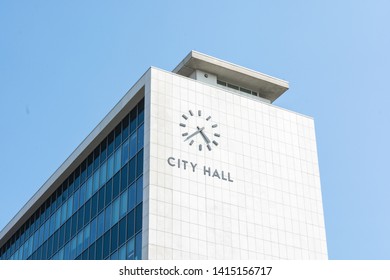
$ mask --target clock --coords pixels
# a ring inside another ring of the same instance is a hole
[[[179,124],[182,129],[182,133],[183,141],[190,146],[196,146],[200,151],[207,148],[207,150],[211,151],[213,147],[218,146],[218,142],[217,141],[220,136],[218,132],[218,124],[214,123],[210,115],[203,116],[201,110],[194,112],[190,109],[187,113],[182,114],[182,122]]]

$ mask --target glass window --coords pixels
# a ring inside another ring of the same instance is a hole
[[[120,218],[121,218],[127,213],[128,201],[128,192],[127,190],[121,194],[120,201]]]
[[[77,231],[81,229],[83,227],[84,223],[84,207],[81,207],[78,212],[78,222]]]
[[[130,159],[134,157],[137,151],[137,135],[136,130],[130,137],[130,153],[129,155]]]
[[[134,108],[130,113],[130,134],[135,131],[135,130],[137,126],[137,108]]]
[[[122,141],[126,139],[128,137],[129,133],[129,115],[127,115],[122,121]]]
[[[136,202],[137,204],[141,202],[143,198],[143,176],[142,176],[137,180],[136,187],[137,191],[136,192],[137,199]]]
[[[60,260],[63,260],[64,258],[64,248],[63,248],[59,251],[58,255],[58,259]],[[41,259],[39,257],[36,259]]]
[[[77,214],[74,214],[71,219],[71,238],[76,234],[77,230]]]
[[[95,219],[91,221],[90,226],[90,241],[91,243],[95,241],[97,236],[97,219]]]
[[[61,224],[62,224],[66,221],[67,215],[67,203],[64,203],[61,208]]]
[[[98,193],[98,213],[104,208],[105,204],[105,188],[101,188]]]
[[[118,198],[113,202],[112,206],[113,204],[112,215],[112,224],[114,224],[118,222],[119,218],[119,210],[120,202],[120,198]]]
[[[106,139],[104,139],[101,144],[101,150],[100,159],[100,163],[104,162],[107,156],[107,148]]]
[[[60,226],[61,222],[61,213],[60,209],[58,210],[57,211],[55,215],[56,215],[56,225],[55,229],[57,230]]]
[[[86,199],[88,199],[92,196],[93,192],[93,182],[92,177],[90,177],[87,182],[86,185],[87,185],[86,194]]]
[[[121,179],[120,190],[121,192],[127,188],[128,184],[128,164],[127,164],[122,168],[121,173]]]
[[[141,232],[136,235],[135,243],[136,247],[135,252],[135,259],[137,260],[141,260],[142,258],[142,232]]]
[[[138,104],[138,124],[141,124],[144,120],[144,99],[142,99]]]
[[[96,216],[98,208],[97,209],[98,199],[98,195],[97,193],[92,197],[91,202],[91,218],[94,218]]]
[[[118,246],[118,224],[116,224],[112,227],[111,232],[111,250],[110,248],[111,252],[112,252],[116,250]]]
[[[132,238],[132,239],[128,241],[127,246],[127,259],[132,260],[133,260],[135,256],[135,251],[134,253],[135,247],[135,243],[134,245],[135,238]]]
[[[93,153],[92,153],[88,156],[87,163],[87,177],[88,177],[92,174],[93,160]]]
[[[141,230],[142,228],[142,203],[138,205],[135,210],[135,232],[137,232]]]
[[[129,164],[128,173],[128,184],[132,184],[134,181],[136,177],[136,157],[134,157],[134,158],[130,160]]]
[[[144,145],[144,125],[142,124],[138,129],[137,146],[138,150],[142,149]]]
[[[138,152],[137,157],[137,177],[143,173],[143,150],[142,150]]]
[[[85,244],[83,244],[84,248],[87,248],[89,246],[90,242],[90,224],[89,224],[85,227],[84,232],[84,239],[83,243]]]
[[[111,156],[110,156],[107,162],[107,180],[111,178],[112,178],[112,177],[114,173],[114,155],[113,155]]]
[[[96,170],[96,171],[93,176],[93,193],[97,191],[99,188],[99,170]]]
[[[128,190],[128,210],[130,210],[134,208],[136,204],[136,185],[135,183],[131,185]]]
[[[97,221],[97,237],[99,237],[103,234],[104,230],[104,212],[103,212],[98,216]]]
[[[114,174],[120,170],[121,166],[121,149],[117,149],[119,150],[116,150],[115,154],[114,167]]]
[[[88,200],[85,205],[84,210],[85,208],[84,213],[84,224],[90,223],[89,222],[91,217],[90,212],[91,214],[91,200]]]
[[[108,231],[104,234],[103,239],[103,259],[105,259],[109,256],[110,250],[110,231]]]
[[[122,140],[121,131],[121,124],[119,124],[115,129],[115,149],[120,145]]]
[[[85,201],[86,195],[86,184],[84,183],[80,188],[80,192],[79,197],[80,201],[80,205],[83,205]]]
[[[95,243],[93,243],[89,248],[89,254],[88,259],[90,260],[94,260],[96,259],[95,252]]]
[[[127,216],[127,239],[131,238],[134,234],[135,228],[134,222],[135,216],[135,210],[132,210]]]
[[[81,232],[77,235],[77,251],[76,256],[78,256],[82,252],[84,247],[83,246],[83,231],[79,231]]]
[[[78,211],[77,210],[79,207],[79,190],[78,190],[74,193],[73,198],[73,205],[74,211]]]
[[[100,260],[103,259],[102,256],[103,240],[102,236],[101,238],[100,238],[96,241],[96,245],[95,249],[96,251],[96,260]]]
[[[129,140],[127,140],[124,144],[123,142],[122,149],[122,160],[121,164],[122,166],[127,163],[127,162],[129,158]]]
[[[88,161],[84,160],[81,165],[81,172],[80,179],[81,177],[81,182],[84,182],[87,176],[86,167],[86,162]],[[72,192],[72,190],[69,191]]]
[[[65,243],[69,241],[71,237],[70,235],[71,233],[71,220],[68,220],[65,225]]]
[[[100,171],[100,186],[101,186],[106,183],[107,177],[107,162],[106,162],[101,166]]]
[[[112,131],[108,136],[108,141],[107,156],[111,155],[112,151],[113,153],[114,147],[114,131]]]
[[[120,186],[120,173],[118,173],[114,176],[113,181],[113,198],[117,198],[115,197],[119,194]]]
[[[107,207],[106,208],[104,212],[105,212],[105,231],[109,229],[110,228],[112,224],[111,220],[112,216],[112,204],[111,204]]]
[[[68,243],[64,248],[64,260],[69,260],[70,258],[70,243]]]
[[[73,213],[73,196],[71,196],[68,201],[67,204],[67,218],[70,218]]]
[[[126,247],[125,245],[123,246],[119,249],[119,257],[118,255],[119,260],[125,260],[126,258]]]
[[[94,160],[93,169],[95,170],[99,167],[100,161],[100,146],[98,146],[94,151]]]
[[[116,251],[110,256],[110,260],[118,260],[118,251]]]
[[[111,203],[112,199],[112,180],[111,180],[106,184],[105,189],[105,206],[109,205]]]
[[[120,220],[119,225],[119,246],[120,246],[125,242],[126,238],[126,218],[124,218]]]

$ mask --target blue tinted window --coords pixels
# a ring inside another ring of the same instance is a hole
[[[137,145],[137,149],[139,150],[143,148],[144,144],[144,125],[142,124],[138,129]]]
[[[137,126],[137,108],[134,108],[130,113],[130,135],[134,130],[135,132],[135,130]]]
[[[130,137],[130,150],[129,157],[130,159],[134,157],[137,151],[137,134],[135,131]]]
[[[111,252],[112,252],[116,250],[118,246],[118,224],[116,224],[112,227],[111,232],[111,249],[110,247]]]
[[[135,238],[133,238],[129,240],[127,244],[127,256],[126,258],[130,260],[133,260],[135,257]]]
[[[144,102],[142,99],[142,101],[138,103],[138,124],[142,123],[144,120]]]
[[[122,141],[126,139],[128,137],[129,133],[129,115],[127,115],[122,121]]]
[[[135,232],[139,232],[137,231],[141,230],[142,226],[142,203],[138,205],[135,210],[136,210],[135,213]]]
[[[134,208],[136,204],[136,185],[135,183],[131,185],[128,190],[128,209],[130,210]]]
[[[107,258],[110,252],[110,231],[107,231],[104,236],[103,239],[103,259]]]
[[[112,225],[112,212],[111,214],[112,209],[112,205],[110,205],[105,209],[104,213],[105,211],[105,230],[108,230]]]
[[[127,162],[129,158],[129,140],[127,140],[124,144],[123,142],[122,149],[122,155],[121,164],[122,166],[127,163]]]
[[[136,235],[135,244],[136,247],[135,252],[135,258],[136,260],[140,260],[142,257],[142,232],[141,232]]]
[[[141,173],[142,175],[143,169],[143,150],[141,150],[137,155],[137,178]]]
[[[142,176],[137,180],[136,187],[136,198],[137,196],[136,202],[137,204],[141,202],[143,198],[143,176]]]
[[[135,219],[135,210],[132,210],[127,216],[127,239],[131,238],[134,235],[135,231],[135,223],[134,225]]]
[[[128,170],[128,184],[132,184],[134,181],[136,177],[136,157],[134,157],[134,158],[130,160]]]
[[[114,147],[114,131],[112,131],[108,136],[108,143],[107,154],[108,156],[111,155],[112,151],[113,153]]]

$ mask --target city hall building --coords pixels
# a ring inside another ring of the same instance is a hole
[[[271,105],[289,88],[287,82],[192,50],[172,72],[150,67],[119,102],[6,226],[0,233],[0,259],[249,259],[328,259],[314,123],[312,118]]]

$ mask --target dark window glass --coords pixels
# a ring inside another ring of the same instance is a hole
[[[143,173],[143,150],[142,150],[138,152],[137,157],[137,177]]]
[[[90,238],[91,242],[94,242],[96,240],[97,232],[97,219],[96,219],[92,220],[92,221],[90,225]]]
[[[103,234],[104,230],[104,212],[105,211],[101,212],[97,218],[97,237],[99,237]]]
[[[100,161],[100,147],[99,145],[96,149],[95,147],[94,153],[94,157],[93,170],[95,170],[99,167]]]
[[[136,131],[132,134],[131,135],[129,140],[130,142],[129,147],[130,153],[129,151],[129,156],[130,160],[132,158],[136,155],[137,149],[137,133]]]
[[[105,225],[104,229],[107,230],[111,227],[112,223],[111,224],[112,216],[112,206],[111,204],[107,207],[106,208],[104,212],[105,212]]]
[[[74,194],[73,199],[74,204],[73,202],[74,211],[76,211],[78,209],[79,205],[79,196],[80,190],[77,190]]]
[[[58,188],[57,191],[57,206],[59,207],[62,203],[63,199],[62,201],[62,186]],[[40,225],[40,212],[38,212],[38,218],[35,220],[37,220],[37,224]]]
[[[88,260],[88,249],[84,251],[81,257],[82,260]]]
[[[64,243],[65,231],[65,227],[64,225],[60,228],[59,233],[59,245],[60,249],[62,247]]]
[[[71,228],[71,221],[70,219],[66,222],[65,227],[65,243],[70,240]]]
[[[230,88],[237,90],[239,90],[239,87],[235,85],[227,83],[229,84],[226,85]]]
[[[130,134],[135,131],[135,130],[137,126],[137,108],[134,108],[130,113]]]
[[[74,214],[71,219],[71,238],[76,234],[77,230],[77,214]]]
[[[137,204],[141,202],[143,197],[143,176],[142,176],[137,180],[136,187],[136,202]]]
[[[118,246],[118,224],[115,224],[111,229],[111,247],[110,251],[112,252],[116,250]]]
[[[126,240],[126,217],[124,217],[124,218],[120,220],[119,225],[119,242],[118,246],[121,246]]]
[[[77,231],[78,231],[83,227],[84,223],[84,207],[81,207],[78,212],[78,224]]]
[[[244,88],[240,87],[240,91],[251,94],[251,90]]]
[[[75,177],[74,186],[76,189],[79,187],[80,183],[80,170],[78,167],[75,172],[73,173],[75,173]]]
[[[121,136],[122,138],[121,133],[121,124],[119,124],[115,129],[115,150],[121,143],[122,139]]]
[[[94,218],[96,216],[98,208],[97,206],[98,202],[98,193],[96,193],[91,199],[91,218]]]
[[[112,131],[108,136],[108,141],[107,156],[111,155],[114,149],[114,131]]]
[[[104,161],[107,157],[107,145],[106,141],[107,141],[105,138],[101,144],[101,150],[100,159],[100,163],[103,163]]]
[[[65,183],[61,186],[63,186],[63,196],[62,194],[63,198],[63,201],[66,201],[68,198],[68,193],[67,184]],[[46,214],[46,211],[43,213]],[[46,219],[46,216],[45,217]]]
[[[42,247],[40,247],[39,249],[38,247],[37,254],[37,260],[42,260]]]
[[[120,188],[120,172],[119,172],[114,176],[113,181],[113,199],[114,199],[118,196]]]
[[[100,260],[103,259],[102,256],[103,240],[102,236],[101,238],[98,239],[96,243],[96,260]]]
[[[73,172],[68,178],[68,182],[69,188],[68,186],[69,191],[69,195],[71,195],[74,191],[74,181]]]
[[[88,156],[87,163],[87,177],[88,177],[92,174],[93,164],[93,153],[92,153]]]
[[[226,86],[226,82],[225,82],[218,80],[217,79],[217,84],[224,86]]]
[[[127,239],[131,238],[134,235],[135,229],[134,221],[135,217],[135,210],[132,210],[127,216]]]
[[[142,125],[138,128],[137,137],[137,149],[140,150],[143,148],[144,144],[144,125]]]
[[[94,242],[89,248],[89,254],[88,259],[90,260],[94,260],[96,259],[95,252],[95,246],[96,246]]]
[[[137,234],[135,240],[135,248],[136,246],[135,253],[135,258],[136,260],[140,260],[142,257],[142,232],[141,232]]]
[[[127,115],[122,121],[122,141],[123,141],[128,137],[129,133],[129,115]]]
[[[86,177],[87,173],[86,168],[86,160],[84,160],[81,165],[81,176],[80,174],[81,183],[83,183],[86,179],[87,175]]]
[[[49,259],[52,255],[53,250],[52,249],[53,245],[52,247],[53,243],[53,236],[52,236],[48,239],[47,254]]]
[[[106,206],[111,203],[112,199],[112,193],[113,185],[112,180],[109,180],[106,185],[105,188],[105,206]]]
[[[53,236],[53,252],[56,252],[58,249],[58,231],[56,231]]]
[[[79,201],[80,206],[84,204],[86,196],[86,184],[83,184],[79,190],[79,197],[80,203]]]
[[[84,218],[84,224],[88,224],[90,220],[91,216],[90,214],[91,212],[91,200],[88,200],[86,204],[85,203]]]
[[[98,196],[99,194],[98,201],[98,213],[104,208],[105,198],[104,196],[105,190],[106,189],[102,188],[99,191]]]
[[[104,234],[103,239],[103,259],[107,258],[110,252],[110,231],[108,231]]]
[[[134,183],[129,187],[128,198],[128,209],[130,210],[134,208],[136,204],[136,184]]]
[[[135,232],[137,232],[142,229],[142,203],[141,203],[136,207],[135,212]]]
[[[127,188],[128,182],[128,164],[127,164],[122,168],[121,173],[121,185],[120,190],[121,192]]]
[[[144,119],[144,99],[142,99],[138,104],[138,124],[139,124],[143,123]]]
[[[42,246],[42,259],[45,260],[47,259],[47,242],[45,242]]]
[[[134,157],[134,158],[130,160],[129,164],[128,173],[128,184],[130,184],[134,182],[136,175],[136,157]]]

